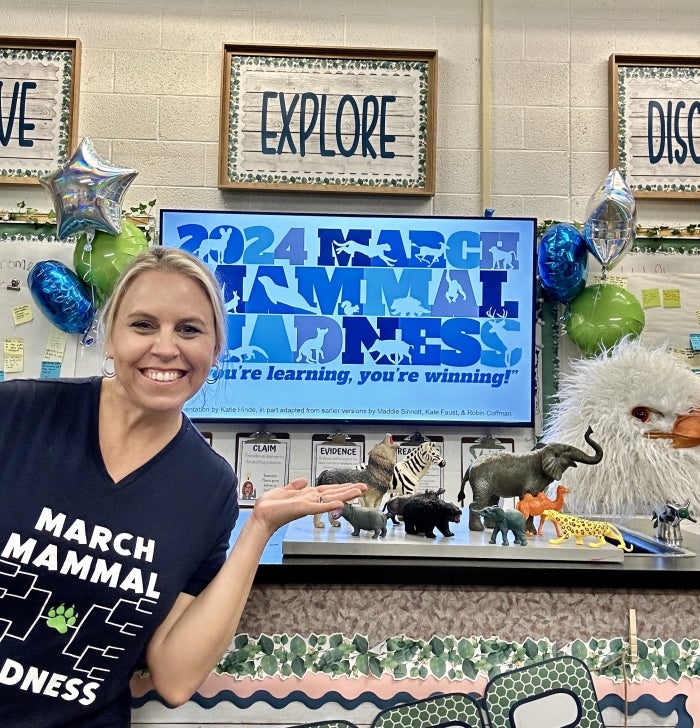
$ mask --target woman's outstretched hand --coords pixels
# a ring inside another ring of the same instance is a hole
[[[271,534],[282,526],[303,516],[324,513],[342,508],[343,504],[356,498],[366,491],[367,485],[362,483],[327,484],[309,488],[307,478],[297,478],[285,486],[265,492],[256,502],[251,516],[267,528]]]

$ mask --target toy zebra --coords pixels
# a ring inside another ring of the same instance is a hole
[[[420,481],[434,462],[440,467],[444,467],[446,463],[437,447],[431,441],[425,441],[413,448],[405,458],[394,466],[390,491],[404,495],[413,495]]]

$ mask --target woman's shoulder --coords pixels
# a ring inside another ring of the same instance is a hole
[[[183,429],[188,447],[194,452],[196,451],[197,458],[200,463],[204,462],[210,467],[216,471],[233,472],[232,468],[228,460],[216,451],[192,421],[184,414],[185,419]]]
[[[63,393],[68,395],[99,387],[99,377],[87,377],[83,378],[64,378],[50,379],[30,378],[7,380],[0,382],[0,398],[6,400],[32,398],[53,398]]]

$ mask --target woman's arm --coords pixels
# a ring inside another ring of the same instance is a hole
[[[308,489],[306,479],[299,478],[286,486],[268,492],[258,499],[250,516],[242,528],[231,552],[216,577],[197,597],[181,593],[169,614],[156,631],[148,645],[146,657],[152,680],[159,694],[171,705],[180,705],[190,698],[228,649],[235,634],[250,591],[260,558],[269,539],[281,526],[303,516],[331,511],[342,507],[343,503],[359,496],[367,489],[363,483],[326,485]]]

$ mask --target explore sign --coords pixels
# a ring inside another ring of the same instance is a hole
[[[399,51],[308,48],[285,49],[255,46],[225,46],[220,135],[219,188],[262,188],[434,195],[434,142],[437,51]]]

